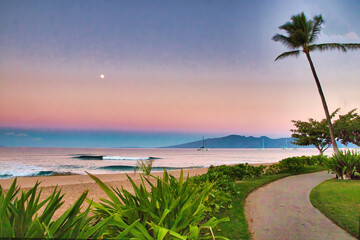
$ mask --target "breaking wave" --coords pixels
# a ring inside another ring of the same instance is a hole
[[[34,173],[29,173],[19,172],[13,171],[15,172],[0,173],[0,179],[10,178],[17,177],[38,177],[45,176],[62,175],[70,175],[74,174],[70,172],[50,171],[38,171]]]
[[[97,168],[98,169],[104,170],[117,171],[133,171],[136,166],[122,165],[113,165],[111,166],[105,166]],[[160,171],[165,169],[168,170],[175,170],[180,168],[170,167],[152,167],[152,170],[155,171]]]
[[[77,155],[79,156],[74,156],[74,158],[85,160],[130,160],[134,161],[141,160],[152,160],[159,159],[161,158],[151,157],[135,157],[117,156],[110,156],[92,155]]]

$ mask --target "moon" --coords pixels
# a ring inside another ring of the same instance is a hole
[[[105,75],[101,74],[100,77],[102,79],[106,78],[105,77]]]

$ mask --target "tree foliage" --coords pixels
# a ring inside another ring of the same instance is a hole
[[[339,115],[339,117],[334,123],[335,133],[337,137],[337,139],[341,141],[342,144],[347,145],[350,143],[352,143],[358,146],[360,146],[360,117],[358,113],[355,111],[358,109],[353,109],[346,114],[344,115]]]
[[[298,120],[297,121],[293,120],[295,128],[290,130],[293,132],[292,137],[296,139],[291,143],[301,146],[309,146],[313,145],[318,149],[321,155],[322,155],[324,151],[330,147],[332,143],[328,125],[327,120],[325,119],[318,121],[310,117],[307,122],[302,121]],[[340,109],[335,110],[330,117],[333,118],[337,113]]]

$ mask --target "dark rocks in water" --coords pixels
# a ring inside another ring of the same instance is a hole
[[[74,156],[73,158],[81,159],[86,160],[103,160],[103,156],[99,156],[87,155],[80,155],[78,156]]]

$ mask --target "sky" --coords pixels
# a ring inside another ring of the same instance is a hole
[[[0,146],[119,147],[133,146],[156,147],[197,140],[203,136],[214,137],[235,134],[250,136],[289,137],[293,126],[291,120],[323,119],[324,114],[319,95],[305,55],[273,62],[277,56],[288,49],[279,43],[271,40],[273,35],[281,32],[278,27],[288,21],[290,17],[303,11],[310,18],[321,13],[326,22],[318,42],[360,42],[360,2],[356,0],[329,0],[307,1],[272,0],[266,1],[255,0],[221,1],[208,0],[186,1],[68,1],[0,0]],[[343,113],[360,106],[360,51],[342,53],[331,51],[311,54],[331,112],[340,106]]]

